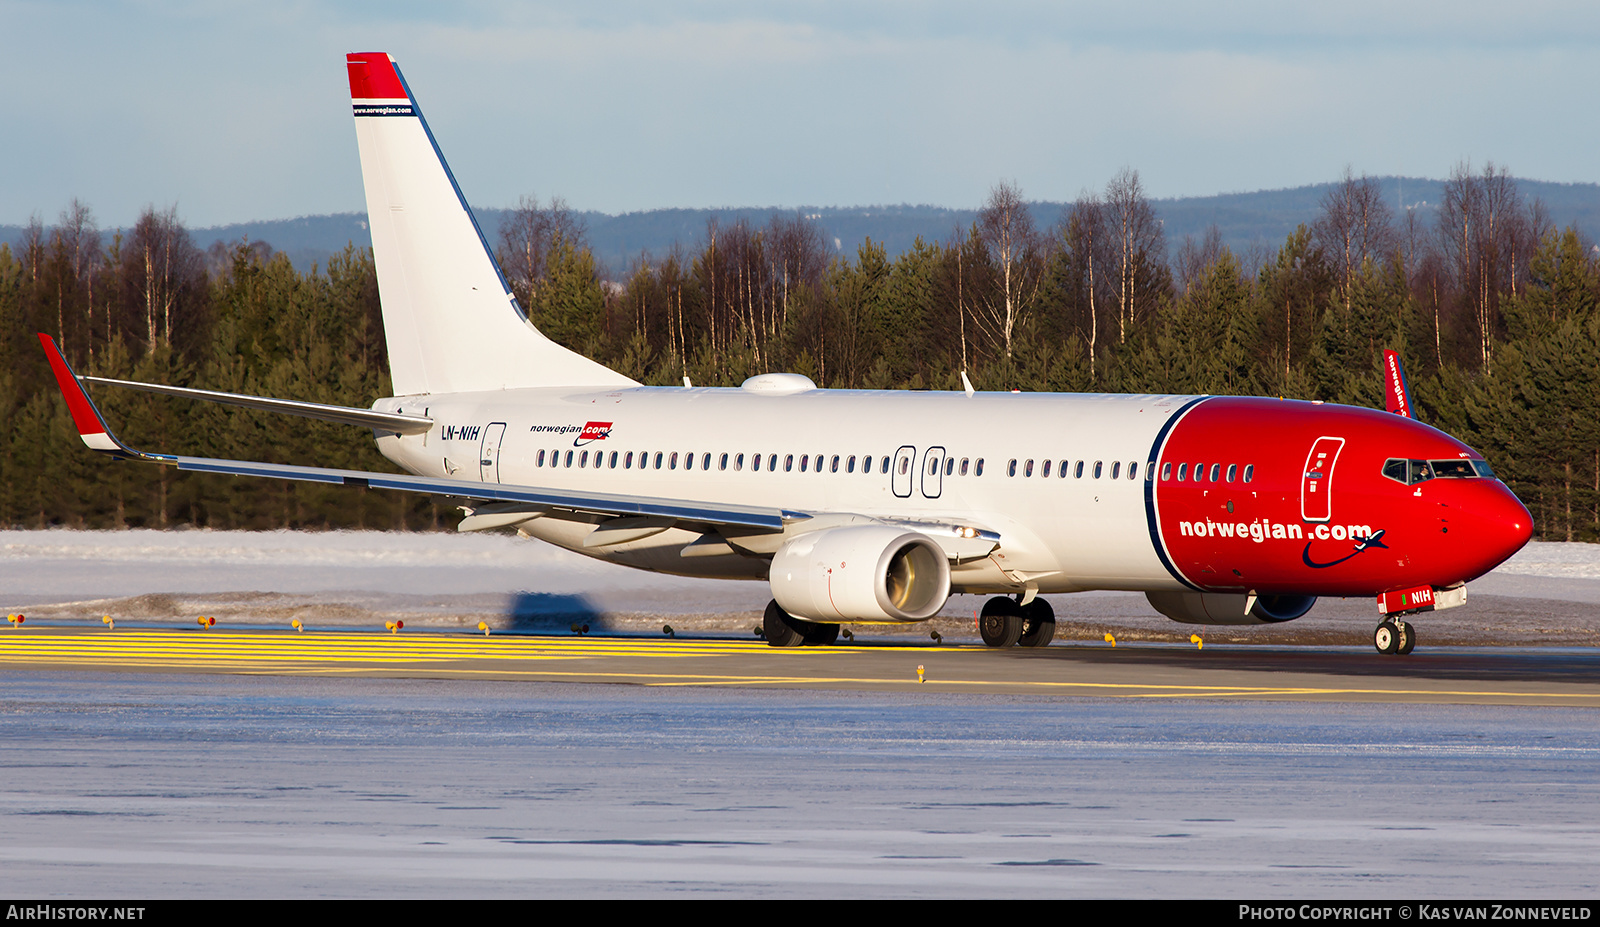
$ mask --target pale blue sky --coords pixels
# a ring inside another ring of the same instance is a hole
[[[617,212],[661,207],[844,205],[909,202],[971,208],[1000,178],[1015,180],[1029,198],[1068,200],[1131,165],[1154,196],[1202,195],[1331,181],[1349,164],[1357,173],[1444,176],[1460,160],[1503,162],[1519,176],[1556,181],[1600,181],[1594,95],[1600,79],[1600,3],[1379,2],[913,3],[558,3],[100,2],[0,0],[0,225],[53,219],[73,195],[88,202],[103,226],[128,224],[145,204],[172,205],[194,226],[364,208],[342,59],[347,51],[389,51],[398,59],[469,199],[482,206],[513,205],[520,194],[561,195],[577,208]]]

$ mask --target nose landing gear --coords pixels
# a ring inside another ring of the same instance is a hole
[[[1413,651],[1416,641],[1415,629],[1409,623],[1391,618],[1386,618],[1376,628],[1374,634],[1374,645],[1379,653],[1388,654],[1408,655]]]

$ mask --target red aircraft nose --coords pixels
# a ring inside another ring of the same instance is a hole
[[[1453,538],[1471,569],[1469,579],[1481,576],[1511,557],[1532,538],[1532,520],[1529,511],[1505,485],[1497,480],[1472,480],[1469,492],[1461,494],[1454,517],[1447,519],[1451,524]]]

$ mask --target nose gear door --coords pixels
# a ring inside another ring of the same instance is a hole
[[[1310,450],[1303,472],[1301,494],[1302,520],[1309,522],[1328,522],[1331,518],[1331,489],[1334,466],[1345,442],[1344,438],[1324,436],[1317,439]]]

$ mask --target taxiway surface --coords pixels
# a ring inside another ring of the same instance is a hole
[[[1498,650],[1439,648],[1405,657],[1384,657],[1363,648],[1080,645],[998,651],[978,646],[880,644],[784,649],[742,640],[423,633],[292,632],[279,630],[23,628],[0,633],[0,667],[229,674],[586,682],[651,686],[705,686],[1132,698],[1211,698],[1600,707],[1600,651],[1589,649]]]
[[[1045,650],[992,652],[974,644],[967,600],[932,625],[947,641],[865,631],[853,646],[778,651],[748,637],[766,593],[759,584],[712,584],[634,573],[514,539],[431,535],[0,532],[0,607],[31,612],[22,628],[0,630],[0,863],[13,894],[38,898],[523,896],[1591,898],[1600,886],[1600,650],[1600,547],[1536,544],[1476,585],[1468,606],[1418,620],[1422,643],[1410,658],[1381,657],[1370,649],[1371,602],[1330,602],[1278,629],[1194,629],[1161,620],[1135,595],[1055,597],[1064,638]]]

